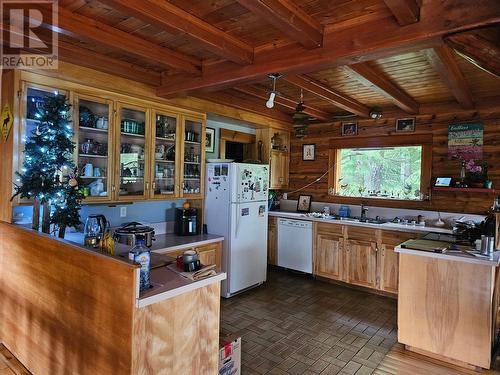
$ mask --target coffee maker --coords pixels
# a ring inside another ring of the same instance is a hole
[[[198,222],[198,213],[196,208],[176,208],[175,217],[175,234],[183,236],[195,235],[199,233]]]

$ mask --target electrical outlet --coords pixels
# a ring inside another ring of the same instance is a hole
[[[120,217],[122,218],[127,216],[127,207],[120,207]]]
[[[287,200],[287,193],[283,193],[283,196],[282,196],[284,200]]]

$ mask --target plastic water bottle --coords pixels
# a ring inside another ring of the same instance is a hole
[[[144,239],[136,239],[136,244],[129,252],[129,259],[135,262],[140,264],[140,291],[147,290],[150,286],[150,276],[151,256],[151,252],[149,248],[145,246],[145,242]]]

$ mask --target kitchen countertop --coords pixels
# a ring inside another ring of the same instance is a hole
[[[346,225],[366,227],[370,228],[391,230],[398,231],[420,233],[426,233],[430,232],[439,233],[452,234],[452,230],[447,228],[426,226],[410,225],[391,223],[385,223],[381,224],[357,222],[337,219],[327,219],[308,216],[306,214],[297,212],[277,211],[269,211],[269,216],[286,218],[303,220]]]
[[[484,265],[488,266],[495,267],[499,266],[500,262],[500,251],[495,251],[491,258],[481,257],[477,257],[453,250],[454,251],[449,250],[444,253],[439,253],[428,251],[419,250],[403,248],[396,246],[395,251],[402,254],[407,254],[420,256],[455,261]]]
[[[196,235],[192,236],[180,236],[173,234],[161,234],[155,236],[156,240],[152,244],[151,251],[159,253],[167,253],[173,251],[179,250],[190,247],[194,247],[206,245],[213,243],[219,242],[224,240],[224,237],[219,235],[205,234]]]
[[[179,272],[175,271],[168,266],[163,266],[152,270],[150,274],[152,286],[149,290],[141,292],[139,297],[136,303],[138,308],[140,308],[198,289],[210,284],[226,279],[226,273],[220,272],[213,276],[197,281],[193,281],[185,277]]]

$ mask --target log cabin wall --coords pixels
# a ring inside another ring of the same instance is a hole
[[[484,124],[484,135],[483,158],[489,167],[488,177],[493,181],[493,187],[498,189],[500,185],[500,153],[498,149],[500,142],[500,105],[489,109],[463,112],[458,115],[453,113],[424,115],[417,116],[415,133],[402,133],[411,134],[417,137],[421,134],[433,134],[432,176],[451,176],[458,177],[460,172],[460,166],[458,161],[448,159],[448,125],[455,122],[474,121],[481,120]],[[329,169],[329,140],[341,138],[341,121],[328,124],[311,125],[308,129],[308,135],[303,139],[291,138],[290,183],[288,191],[299,189],[320,176]],[[433,192],[430,201],[417,202],[374,199],[367,198],[364,203],[369,205],[454,212],[483,214],[491,207],[495,194],[452,192]],[[395,118],[389,117],[378,120],[358,120],[358,137],[377,136],[390,136],[395,134]],[[296,199],[299,194],[311,194],[314,201],[337,203],[358,204],[348,198],[328,195],[328,179],[326,175],[321,181],[298,193],[289,195],[288,199]],[[302,144],[316,144],[316,161],[302,161]]]

